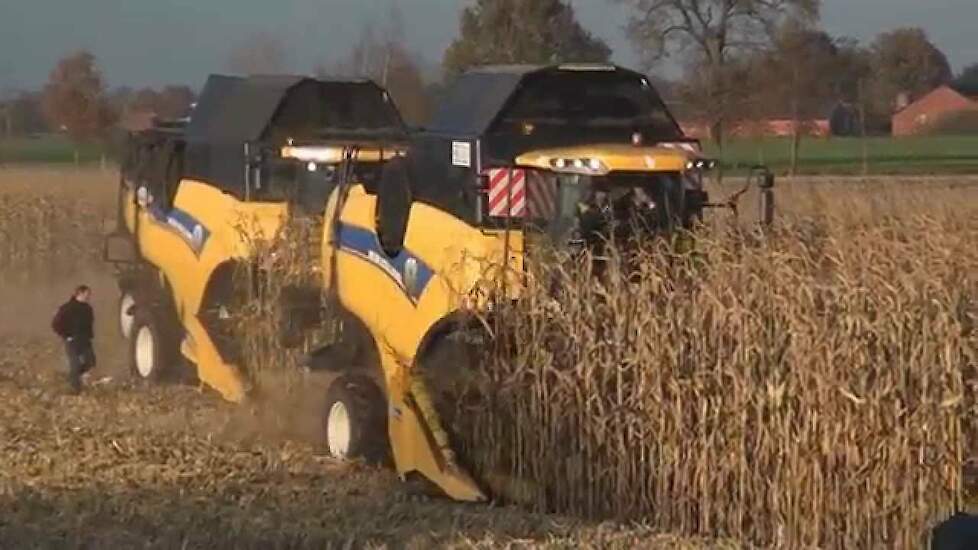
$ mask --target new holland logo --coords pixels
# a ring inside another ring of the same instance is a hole
[[[368,259],[377,266],[382,269],[398,283],[402,286],[404,286],[404,282],[401,275],[386,259],[376,252],[370,249],[367,254]]]
[[[204,236],[202,227],[200,224],[196,224],[191,228],[184,225],[180,219],[170,216],[167,220],[168,224],[176,230],[194,249],[199,251],[203,243]]]
[[[166,225],[179,235],[193,250],[197,255],[201,252],[209,236],[209,231],[199,222],[184,211],[175,208],[166,215],[165,221]]]
[[[415,293],[418,280],[418,264],[416,258],[409,258],[405,261],[404,268],[404,273],[403,282],[409,293]]]

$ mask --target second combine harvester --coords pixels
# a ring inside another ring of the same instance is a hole
[[[563,65],[542,67],[486,67],[463,74],[450,90],[427,129],[409,135],[387,93],[370,82],[328,82],[296,77],[211,77],[188,123],[174,128],[156,128],[135,137],[120,192],[120,231],[108,240],[109,259],[120,266],[120,324],[131,343],[133,371],[143,378],[156,378],[177,349],[196,366],[198,377],[233,402],[246,398],[246,383],[225,324],[233,271],[251,252],[238,224],[243,215],[257,221],[250,226],[265,236],[275,235],[289,215],[309,216],[322,226],[321,255],[322,284],[309,297],[323,292],[343,317],[343,338],[311,354],[313,365],[339,373],[328,388],[322,423],[329,453],[340,458],[375,458],[389,451],[399,475],[420,474],[455,500],[486,500],[485,486],[458,465],[417,373],[458,325],[456,320],[464,310],[488,306],[483,289],[497,286],[498,278],[522,271],[530,248],[543,239],[559,246],[594,246],[608,216],[630,216],[632,231],[655,233],[690,227],[708,205],[701,174],[712,164],[702,157],[697,140],[687,139],[645,76],[616,66]],[[517,298],[518,283],[508,287]]]

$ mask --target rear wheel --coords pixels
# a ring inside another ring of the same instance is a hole
[[[370,463],[381,463],[388,457],[387,405],[386,398],[373,380],[363,375],[343,375],[333,381],[327,392],[323,421],[326,447],[330,455],[337,459],[348,460],[362,459]]]

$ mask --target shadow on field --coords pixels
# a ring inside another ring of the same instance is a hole
[[[26,487],[0,495],[0,546],[14,548],[269,548],[358,548],[379,545],[395,548],[429,548],[440,545],[492,540],[501,543],[527,539],[542,541],[568,534],[556,521],[514,510],[441,502],[413,502],[397,494],[397,488],[384,483],[396,492],[393,496],[379,496],[370,481],[356,488],[348,479],[339,484],[329,479],[309,479],[306,486],[293,492],[264,488],[256,483],[229,483],[207,492],[180,484],[152,490],[137,488],[102,488],[96,480],[90,488],[52,493]]]

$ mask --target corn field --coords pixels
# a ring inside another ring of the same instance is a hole
[[[0,271],[4,277],[23,280],[38,277],[50,277],[72,271],[84,266],[97,266],[101,260],[101,245],[104,232],[103,222],[114,214],[111,191],[111,174],[91,171],[79,174],[57,170],[13,170],[0,171]]]
[[[764,234],[721,215],[699,237],[695,253],[678,254],[662,243],[643,249],[636,258],[611,250],[602,279],[595,277],[591,260],[567,257],[532,265],[522,302],[499,305],[487,319],[494,338],[441,407],[464,462],[499,495],[533,510],[576,517],[557,531],[572,540],[606,518],[639,525],[644,532],[730,541],[731,546],[798,548],[926,548],[926,531],[963,503],[963,461],[974,454],[975,380],[978,364],[978,188],[930,184],[847,184],[809,184],[779,189],[779,223]],[[42,281],[63,272],[97,267],[108,291],[111,281],[100,261],[102,220],[112,217],[114,188],[111,175],[0,174],[0,280]],[[281,238],[253,243],[255,252],[237,278],[242,297],[235,311],[237,337],[252,381],[293,377],[307,342],[281,346],[282,297],[316,279],[315,230],[292,220]],[[330,516],[343,534],[400,509],[412,526],[448,515],[440,505],[396,504],[353,521],[317,488],[306,534]],[[24,524],[49,521],[49,509],[18,497]],[[489,519],[473,540],[490,540],[498,528],[519,541],[522,531],[505,525]],[[309,339],[330,342],[336,326],[325,324]],[[207,517],[222,522],[231,508],[207,509]],[[160,412],[175,408],[165,396],[150,404]],[[103,402],[91,402],[92,418],[104,418]],[[106,476],[94,465],[83,486]],[[54,405],[8,419],[47,415]],[[36,373],[13,374],[27,389]],[[314,485],[304,480],[288,494],[300,494]],[[128,407],[139,410],[147,397],[139,394]],[[279,521],[304,517],[298,506]],[[68,495],[54,482],[44,494]],[[353,495],[365,482],[354,476],[349,492]],[[192,527],[213,537],[213,523]],[[255,265],[269,267],[271,276],[256,276]],[[79,457],[60,457],[51,464],[73,464]],[[172,509],[183,509],[193,503],[175,498]],[[24,411],[37,397],[23,392]],[[11,477],[26,478],[15,460]],[[187,452],[186,464],[199,464],[199,457]],[[254,487],[244,484],[234,489],[249,495]],[[25,442],[51,437],[39,431]],[[108,500],[117,504],[129,497],[122,493]],[[86,505],[78,514],[102,513]],[[253,515],[232,520],[248,526]],[[342,486],[339,473],[326,484]],[[555,517],[501,512],[516,517]],[[139,492],[139,500],[161,492]],[[203,502],[224,489],[196,498]]]
[[[859,218],[844,204],[809,217],[788,219],[767,235],[722,226],[706,233],[695,254],[675,255],[664,245],[639,252],[638,264],[612,252],[601,283],[592,275],[592,262],[569,259],[532,270],[523,302],[502,305],[490,318],[495,337],[467,391],[454,394],[453,426],[468,461],[482,477],[524,480],[516,498],[541,511],[646,522],[662,531],[733,538],[751,544],[789,548],[917,548],[926,545],[925,531],[961,504],[965,435],[972,415],[967,372],[978,366],[978,218],[972,201],[969,215],[879,213]]]

